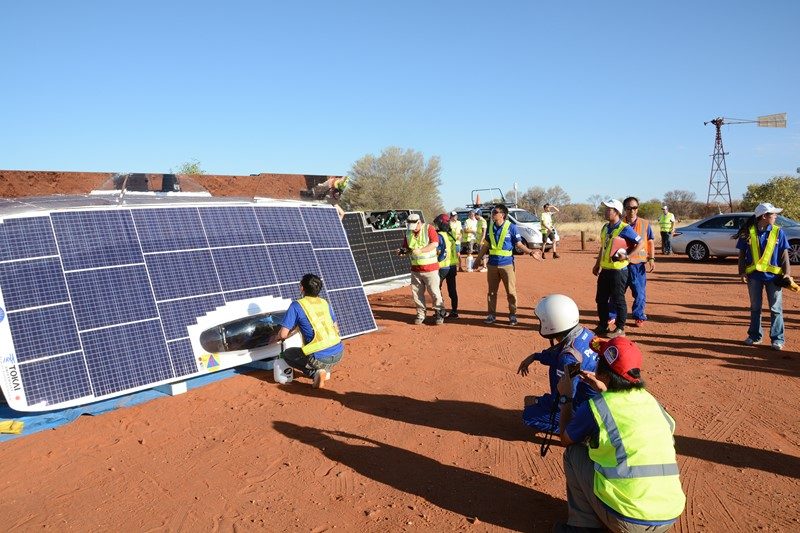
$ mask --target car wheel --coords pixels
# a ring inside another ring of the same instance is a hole
[[[788,251],[789,255],[790,263],[794,265],[800,264],[800,240],[790,240],[790,247]]]
[[[709,256],[709,250],[707,246],[703,243],[699,241],[693,241],[687,246],[686,251],[687,255],[691,260],[696,262],[700,262],[708,260]]]

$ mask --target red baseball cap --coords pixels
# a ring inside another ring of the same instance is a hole
[[[593,343],[593,345],[596,341],[597,351],[604,359],[614,373],[626,380],[632,383],[639,383],[640,379],[629,374],[630,369],[642,369],[643,356],[637,345],[632,341],[626,337],[620,336],[607,341],[601,341],[596,337]]]

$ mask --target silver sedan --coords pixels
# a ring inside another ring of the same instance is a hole
[[[684,227],[677,228],[671,242],[673,251],[677,253],[686,253],[692,261],[706,261],[712,256],[723,258],[729,256],[738,256],[736,233],[753,214],[752,212],[741,212],[739,213],[719,214],[704,219]],[[784,231],[789,241],[791,248],[789,252],[791,263],[796,264],[800,263],[800,223],[791,219],[779,215],[776,222]]]

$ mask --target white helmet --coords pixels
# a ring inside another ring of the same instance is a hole
[[[565,333],[575,327],[579,322],[579,311],[577,306],[573,300],[567,296],[560,294],[552,294],[541,299],[535,308],[534,312],[540,323],[540,334],[545,337],[551,337],[561,333]]]

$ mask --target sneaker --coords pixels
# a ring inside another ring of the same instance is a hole
[[[488,324],[492,324],[495,323],[496,319],[496,316],[489,314],[484,321],[484,323]]]
[[[467,272],[473,272],[475,271],[471,268],[469,268],[468,267]]]
[[[444,323],[444,316],[440,315],[436,317],[435,323],[436,325],[440,325]]]
[[[478,269],[478,272],[486,272],[487,270],[487,268],[485,267],[480,267],[482,268]]]
[[[459,315],[457,311],[451,311],[449,314],[449,318],[454,319],[458,319],[459,317]]]
[[[418,317],[414,320],[414,324],[417,325],[421,325],[424,321],[424,317]]]
[[[756,345],[761,343],[761,339],[756,340],[751,338],[752,337],[749,337],[745,339],[744,344],[749,346],[752,345]]]
[[[313,379],[313,388],[319,389],[324,388],[325,382],[329,379],[329,375],[327,371],[323,369],[320,369],[315,372]]]
[[[634,323],[634,326],[638,328],[644,326],[645,321],[641,319],[636,319]]]
[[[556,259],[560,258],[560,255],[558,253],[554,252],[553,254],[553,258]]]
[[[782,342],[778,341],[773,341],[771,345],[773,350],[780,351],[782,350],[784,345]]]
[[[512,314],[510,315],[509,316],[509,323],[511,326],[515,326],[519,323],[518,322],[516,315]]]
[[[607,338],[611,339],[622,336],[626,336],[623,328],[617,328],[612,331],[608,331]]]

